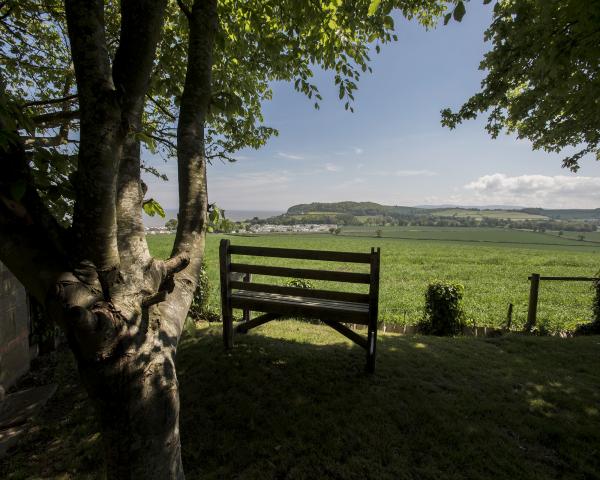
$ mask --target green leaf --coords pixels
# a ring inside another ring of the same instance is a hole
[[[452,13],[447,13],[444,17],[444,25],[447,25],[449,22],[452,16]]]
[[[466,12],[466,9],[463,1],[460,1],[454,10],[453,15],[454,19],[458,22],[462,22],[461,21],[464,16]]]
[[[156,153],[157,145],[155,139],[143,132],[138,132],[134,134],[134,138],[142,143],[146,144],[145,145],[151,153]]]
[[[213,203],[213,204],[209,205],[208,213],[209,217],[209,221],[213,224],[218,224],[222,217],[222,215],[221,211],[217,205]]]
[[[158,214],[160,217],[165,218],[165,211],[159,203],[153,199],[149,199],[143,203],[143,208],[146,214],[152,217]]]
[[[372,0],[369,6],[368,11],[368,16],[373,16],[378,8],[381,1],[382,0]]]
[[[490,3],[491,3],[492,0],[483,0],[483,4],[486,5]]]
[[[10,186],[10,194],[13,199],[18,202],[22,199],[26,191],[27,186],[25,180],[21,180],[14,181]]]

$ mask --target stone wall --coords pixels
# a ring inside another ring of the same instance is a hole
[[[24,288],[2,263],[0,263],[0,386],[7,389],[22,375],[28,371],[30,362],[29,341],[29,311],[26,293]]]

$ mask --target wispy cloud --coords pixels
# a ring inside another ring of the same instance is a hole
[[[396,176],[404,177],[419,176],[433,176],[437,175],[437,173],[429,170],[397,170],[395,173]]]
[[[363,149],[358,147],[354,147],[353,150],[356,155],[360,155],[364,153],[364,151]]]
[[[339,172],[343,170],[344,169],[340,166],[332,163],[326,163],[324,168],[325,168],[326,171],[331,172]]]
[[[290,180],[290,176],[288,172],[284,171],[280,172],[275,172],[266,171],[262,172],[253,172],[241,173],[229,176],[220,176],[212,180],[211,185],[214,189],[227,190],[233,193],[238,192],[246,192],[255,193],[259,190],[279,190],[287,188]]]
[[[284,152],[278,152],[278,154],[277,155],[282,158],[293,160],[302,160],[306,157],[304,157],[300,155],[292,154]]]
[[[354,178],[335,185],[332,188],[337,191],[338,190],[345,190],[352,187],[357,187],[357,186],[365,184],[365,179],[363,178]]]

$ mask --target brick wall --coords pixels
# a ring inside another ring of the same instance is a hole
[[[26,294],[24,288],[2,263],[0,263],[0,385],[6,389],[10,387],[19,377],[28,371],[30,362],[29,341],[29,312]]]

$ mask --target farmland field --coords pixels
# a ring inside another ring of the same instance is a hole
[[[431,213],[433,216],[452,217],[452,216],[459,217],[469,217],[477,219],[488,218],[492,218],[518,220],[546,220],[549,218],[546,216],[519,211],[507,210],[473,210],[459,208],[455,209],[436,210]]]
[[[600,268],[600,244],[527,231],[482,228],[392,227],[382,228],[382,238],[375,238],[375,228],[347,227],[340,236],[324,234],[277,234],[242,236],[228,236],[233,243],[253,245],[366,252],[373,246],[381,246],[382,258],[380,298],[380,319],[388,323],[413,324],[419,320],[423,307],[425,286],[431,279],[455,280],[465,285],[465,308],[470,325],[487,326],[500,326],[505,320],[508,303],[514,303],[514,325],[517,329],[525,322],[529,286],[527,278],[533,272],[550,275],[594,276]],[[589,283],[574,283],[548,282],[541,285],[538,315],[539,323],[551,331],[571,329],[577,324],[589,321],[592,291]],[[209,303],[217,310],[219,305],[218,278],[218,245],[221,235],[210,234],[207,240],[207,268],[212,287]],[[168,257],[173,239],[171,235],[157,235],[148,237],[152,254],[161,257]],[[361,271],[362,266],[329,264],[329,268],[336,268],[348,271]],[[325,262],[293,261],[299,266],[317,265],[324,268]],[[366,287],[350,285],[342,287],[357,292]],[[272,264],[283,265],[285,261],[278,259],[267,259]],[[257,259],[247,258],[247,262],[266,263],[264,258]],[[315,286],[327,287],[327,282],[315,282]],[[286,279],[274,279],[279,283],[285,283]]]

